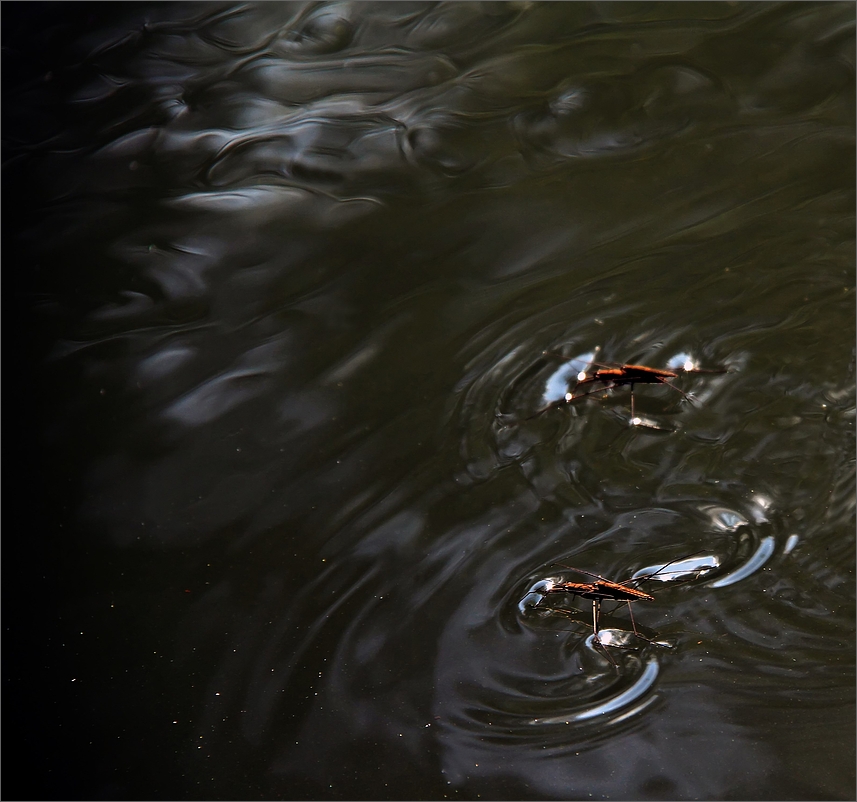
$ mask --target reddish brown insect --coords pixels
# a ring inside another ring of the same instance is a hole
[[[653,601],[654,597],[631,585],[652,579],[656,576],[664,576],[674,573],[685,574],[689,571],[668,572],[664,570],[677,562],[688,560],[698,555],[694,554],[689,556],[670,561],[652,573],[632,579],[616,582],[588,571],[559,563],[555,564],[591,577],[595,580],[587,583],[567,582],[555,583],[541,592],[545,595],[553,593],[563,593],[593,600],[593,617],[592,624],[596,642],[601,643],[598,634],[598,628],[602,601],[607,600],[627,603],[633,632],[637,638],[652,642],[640,634],[636,627],[631,606],[631,601]],[[694,577],[714,566],[703,565],[693,569]],[[549,607],[547,609],[569,616],[571,611]]]
[[[690,401],[690,396],[670,382],[685,373],[725,373],[727,369],[717,369],[705,370],[692,367],[684,367],[671,370],[654,368],[642,365],[618,363],[603,363],[589,362],[597,368],[591,374],[585,370],[580,373],[573,390],[567,393],[564,398],[550,404],[525,420],[530,420],[552,409],[568,404],[595,393],[608,391],[623,386],[630,386],[630,404],[632,421],[637,421],[634,405],[634,385],[639,384],[661,384],[672,388]],[[603,387],[578,394],[578,388],[600,382]],[[570,359],[558,354],[551,354],[564,359]]]
[[[592,600],[593,621],[592,619],[593,632],[597,639],[601,605],[603,600],[609,600],[627,603],[634,633],[637,637],[641,637],[637,631],[630,605],[630,601],[653,601],[654,597],[636,588],[620,582],[614,582],[591,572],[558,563],[564,567],[595,578],[594,582],[585,583],[567,582],[557,583],[545,590],[545,594],[558,593],[564,593]]]

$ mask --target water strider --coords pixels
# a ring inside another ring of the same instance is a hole
[[[641,590],[636,586],[645,581],[674,574],[687,574],[687,571],[665,571],[670,565],[690,559],[696,554],[681,558],[677,558],[667,563],[656,571],[620,581],[614,581],[589,571],[560,563],[555,564],[590,577],[594,581],[586,582],[551,582],[542,590],[536,591],[544,596],[554,593],[562,593],[592,600],[592,623],[594,642],[603,647],[608,645],[620,648],[630,648],[621,644],[602,641],[599,632],[599,621],[602,602],[606,600],[627,603],[634,637],[652,643],[656,643],[640,634],[636,627],[630,602],[641,601],[654,601],[653,596]],[[684,582],[696,578],[703,572],[712,569],[717,566],[705,564],[694,568],[691,577]],[[542,608],[571,617],[571,612],[562,608],[548,607]],[[607,650],[607,658],[615,665]]]
[[[728,372],[726,368],[708,369],[696,368],[689,359],[684,366],[671,369],[661,369],[637,364],[589,362],[586,368],[579,373],[573,389],[562,398],[549,404],[523,420],[531,420],[550,410],[558,408],[599,392],[604,392],[623,386],[630,386],[631,421],[635,424],[640,423],[635,413],[634,388],[635,384],[661,384],[670,387],[687,399],[692,399],[689,394],[672,384],[673,380],[684,374],[691,373],[719,374]],[[579,393],[578,388],[595,384],[596,382],[605,386]],[[574,359],[551,352],[546,353],[570,361]],[[589,371],[589,366],[595,366],[595,371]]]

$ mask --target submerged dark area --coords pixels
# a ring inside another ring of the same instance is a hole
[[[854,3],[338,3],[2,4],[4,413],[3,620],[4,798],[93,799],[854,799],[855,789],[855,44]],[[592,637],[591,600],[545,590],[563,582],[593,583],[593,574],[620,581],[643,575],[632,627],[627,605],[604,604],[599,642]],[[590,377],[627,362],[674,375],[629,389]]]

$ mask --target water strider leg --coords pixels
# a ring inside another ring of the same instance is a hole
[[[660,378],[656,379],[661,383],[673,389],[681,394],[689,403],[693,403],[691,395],[673,384],[668,379]]]

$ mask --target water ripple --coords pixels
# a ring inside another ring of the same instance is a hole
[[[854,557],[853,5],[821,4],[334,3],[91,7],[22,40],[13,26],[3,51],[11,86],[3,111],[11,234],[37,334],[51,358],[34,370],[49,451],[37,461],[54,483],[30,482],[36,506],[56,498],[56,521],[29,570],[64,589],[60,666],[74,665],[80,697],[58,690],[79,743],[101,743],[127,725],[153,746],[142,758],[114,738],[115,758],[151,783],[78,789],[83,796],[368,797],[637,798],[843,797],[841,777],[853,777],[853,710]],[[605,390],[562,405],[591,361],[728,369],[723,373],[679,375],[670,387],[640,386]],[[582,580],[576,568],[645,590],[634,607],[604,603],[596,639],[588,600],[546,597],[551,583]],[[104,768],[81,752],[79,775],[101,783]],[[24,332],[21,363],[31,365],[29,332]]]

